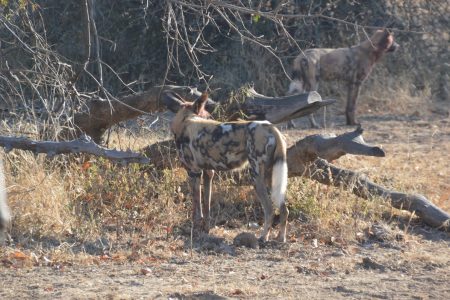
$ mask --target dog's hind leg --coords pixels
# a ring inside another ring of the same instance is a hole
[[[202,172],[188,171],[192,193],[192,212],[193,230],[196,236],[202,229],[202,222],[203,216],[202,217],[201,197],[202,199],[201,186]]]
[[[356,102],[359,95],[361,84],[362,83],[353,82],[355,83],[349,83],[346,110],[346,121],[347,125],[357,125],[358,123],[356,120],[355,111],[356,113]]]
[[[212,181],[214,174],[214,170],[205,170],[203,173],[203,185],[204,183],[203,192],[203,200],[202,198],[203,204],[202,210],[203,216],[203,227],[204,231],[208,233],[210,228],[210,209],[211,199]]]
[[[285,202],[283,202],[280,206],[279,210],[280,214],[280,227],[277,239],[280,242],[286,242],[286,235],[288,218],[289,210],[288,210]]]
[[[264,224],[263,231],[260,238],[264,242],[268,241],[273,221],[274,215],[273,205],[268,193],[267,188],[265,184],[265,180],[261,178],[257,178],[255,181],[255,188],[258,198],[262,205],[264,212]]]
[[[274,212],[272,200],[270,199],[266,183],[265,174],[265,168],[264,163],[260,163],[258,167],[258,173],[254,177],[254,184],[256,193],[259,200],[263,208],[264,214],[264,224],[263,231],[261,235],[260,240],[264,241],[264,242],[268,241],[273,221],[274,216]]]
[[[311,128],[320,128],[319,124],[316,121],[314,117],[314,114],[312,113],[308,115],[309,120],[310,122]]]

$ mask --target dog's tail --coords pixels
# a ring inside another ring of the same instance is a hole
[[[9,209],[7,205],[6,194],[6,188],[2,162],[0,159],[0,239],[1,241],[2,234],[10,220],[10,214]]]
[[[272,170],[272,181],[271,196],[273,204],[276,208],[280,208],[285,202],[285,196],[287,187],[288,173],[287,161],[286,150],[286,144],[284,139],[281,133],[274,126],[274,134],[276,141],[276,146],[273,158],[274,162]]]

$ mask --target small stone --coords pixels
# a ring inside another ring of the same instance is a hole
[[[249,228],[252,229],[258,229],[259,227],[258,223],[254,222],[250,222],[248,225]]]
[[[233,241],[233,245],[237,247],[245,247],[253,249],[257,249],[259,246],[258,240],[254,234],[252,233],[246,232],[242,232],[235,237]]]

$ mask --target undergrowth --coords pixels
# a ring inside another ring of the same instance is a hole
[[[8,155],[5,163],[8,182],[9,203],[13,212],[13,221],[9,232],[12,238],[10,243],[27,247],[34,247],[37,241],[58,241],[49,244],[53,246],[68,242],[77,244],[104,239],[109,243],[109,251],[118,251],[130,243],[159,239],[177,239],[183,236],[189,237],[191,226],[190,218],[191,199],[185,170],[181,168],[170,170],[144,170],[141,165],[133,164],[120,166],[103,159],[88,159],[84,156],[47,159],[43,155],[35,156],[24,152],[14,151]],[[339,236],[349,241],[355,240],[356,233],[364,229],[368,223],[380,220],[382,211],[379,207],[379,201],[362,201],[350,193],[321,185],[306,179],[297,178],[290,179],[287,198],[292,225],[291,238],[299,236],[305,237],[302,230],[295,230],[294,222],[299,222],[300,228],[316,223],[315,233],[306,236],[306,238]],[[262,225],[263,213],[252,187],[239,185],[235,177],[228,173],[220,173],[214,178],[212,212],[212,225],[232,229],[245,229],[251,223]]]
[[[52,253],[52,257],[77,256],[83,260],[89,253],[135,253],[137,245],[146,251],[168,255],[163,249],[183,249],[182,240],[189,238],[191,229],[191,199],[185,170],[180,167],[163,170],[155,170],[150,166],[132,164],[125,166],[114,164],[107,160],[82,155],[60,156],[53,159],[16,150],[3,156],[5,164],[9,202],[14,217],[8,232],[11,237],[7,244],[15,247],[30,248],[41,247],[42,251]],[[289,178],[287,201],[290,212],[289,221],[289,240],[317,239],[324,242],[335,241],[342,243],[357,243],[362,233],[374,223],[395,221],[396,212],[380,198],[362,200],[346,190],[325,186],[305,178]],[[383,161],[378,158],[360,158],[347,156],[340,159],[340,165],[367,173],[374,180],[388,186],[394,185],[401,190],[432,193],[435,185],[425,185],[419,182],[421,178],[435,176],[431,172],[417,176],[417,170],[428,169],[442,177],[438,166],[430,168],[418,153],[409,153],[410,144],[387,143],[386,148],[391,153]],[[261,229],[263,214],[252,187],[239,184],[235,174],[219,173],[213,181],[212,225],[232,231],[249,230],[248,226],[257,223]],[[163,134],[143,132],[144,125],[140,126],[137,134],[119,130],[110,135],[110,147],[131,148],[137,151],[147,144],[167,138],[167,122],[161,125]],[[417,101],[428,92],[415,96],[411,94],[406,85],[400,84],[396,90],[395,104],[387,103],[393,112],[400,110],[405,113],[413,114],[416,108],[407,101]],[[362,97],[370,98],[373,92],[386,101],[395,87],[390,85],[387,89],[377,89],[363,93]],[[429,137],[430,146],[423,146],[437,155],[441,148],[435,149],[436,142]],[[397,168],[404,176],[393,178]],[[238,99],[245,91],[246,87],[234,95]],[[284,132],[291,142],[298,138],[289,136],[289,132]],[[441,201],[442,196],[436,195],[432,200]],[[362,105],[362,109],[366,110],[368,106]],[[29,128],[24,124],[19,128]],[[384,173],[382,169],[391,170]],[[95,246],[86,247],[90,243]],[[219,116],[224,112],[218,111]]]

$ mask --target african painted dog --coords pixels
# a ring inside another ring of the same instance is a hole
[[[193,219],[194,229],[208,231],[210,218],[211,184],[215,170],[225,171],[239,169],[249,163],[250,170],[257,196],[263,207],[265,219],[261,240],[268,241],[274,215],[274,206],[280,210],[280,229],[277,239],[284,243],[286,239],[286,231],[288,212],[285,202],[285,194],[287,186],[286,144],[282,135],[269,121],[255,121],[251,122],[243,121],[222,123],[208,118],[209,114],[205,109],[205,104],[208,98],[205,93],[194,102],[186,102],[176,94],[167,91],[164,96],[165,102],[172,101],[172,105],[168,104],[169,109],[175,112],[173,101],[179,101],[178,111],[172,121],[171,126],[180,160],[188,172],[190,178],[193,196]],[[204,186],[203,194],[200,187],[202,179]]]
[[[394,52],[399,46],[394,40],[393,34],[386,29],[382,30],[378,30],[367,40],[357,45],[348,48],[328,49],[323,48],[311,49],[306,50],[295,59],[293,65],[293,79],[289,87],[288,94],[317,91],[320,80],[340,80],[346,82],[348,90],[346,110],[346,117],[347,125],[356,125],[357,122],[355,114],[357,97],[358,98],[361,85],[368,76],[376,62],[385,54],[390,52]],[[312,127],[318,127],[311,113],[310,118]]]

